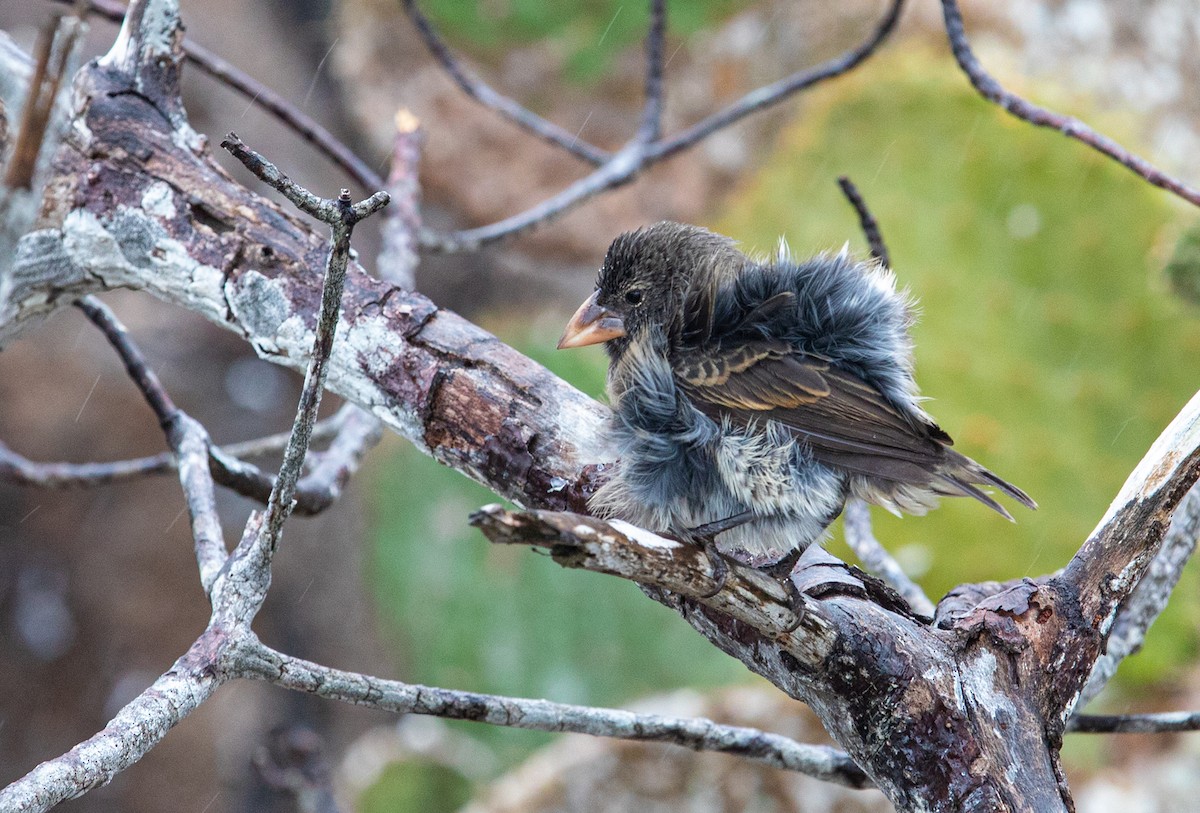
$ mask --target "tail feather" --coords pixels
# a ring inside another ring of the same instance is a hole
[[[953,493],[974,498],[1011,521],[1015,521],[1009,512],[990,495],[977,486],[993,486],[1030,509],[1036,510],[1038,506],[1024,491],[1009,483],[970,458],[947,449],[949,459],[939,472],[944,481],[952,485]]]
[[[1004,507],[988,494],[969,482],[956,475],[946,475],[946,479],[956,487],[956,494],[963,496],[970,496],[998,513],[1010,521],[1016,522],[1012,516]]]

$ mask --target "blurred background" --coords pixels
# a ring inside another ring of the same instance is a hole
[[[567,316],[589,290],[606,244],[620,231],[665,218],[704,224],[764,253],[783,235],[798,256],[865,243],[834,179],[852,177],[880,222],[898,277],[923,303],[915,334],[918,378],[933,413],[964,451],[1031,493],[1042,507],[1011,525],[968,501],[949,501],[925,519],[877,516],[876,533],[935,599],[959,582],[1041,575],[1063,565],[1096,523],[1136,462],[1200,383],[1200,233],[1195,212],[1074,142],[1014,120],[976,96],[949,56],[936,2],[911,2],[893,39],[857,71],[733,127],[532,235],[475,254],[427,258],[417,271],[417,286],[600,398],[605,364],[601,350],[552,351]],[[821,740],[813,717],[706,643],[679,619],[622,581],[563,569],[529,551],[492,548],[466,525],[466,514],[495,497],[389,436],[331,511],[288,524],[269,601],[255,628],[269,644],[330,665],[454,688],[707,716]],[[341,799],[361,810],[889,810],[878,793],[845,791],[734,760],[672,749],[387,716],[239,681],[223,689],[138,765],[64,809],[96,811],[218,811],[294,809],[251,765],[267,745],[323,753]],[[10,781],[93,733],[185,650],[207,620],[177,485],[165,478],[86,491],[49,492],[0,487],[0,782]],[[531,138],[465,98],[426,54],[397,0],[182,2],[188,34],[287,97],[385,172],[394,111],[408,106],[425,126],[423,181],[426,224],[445,229],[487,224],[541,200],[586,172],[579,162]],[[1009,88],[1086,121],[1184,179],[1200,179],[1200,22],[1192,0],[964,2],[968,28],[982,60]],[[530,0],[426,0],[422,6],[468,63],[496,88],[603,148],[617,147],[634,131],[639,113],[645,4],[606,0],[554,5]],[[163,437],[115,358],[78,313],[64,310],[0,354],[0,438],[34,460],[111,460],[162,451]],[[670,3],[665,126],[670,133],[769,81],[834,55],[865,37],[885,10],[877,0],[694,0]],[[224,443],[287,428],[300,379],[258,359],[237,338],[139,292],[108,295],[177,401]],[[1191,811],[1200,783],[1200,735],[1068,738],[1066,760],[1081,810]],[[1192,565],[1164,616],[1095,707],[1111,712],[1200,708],[1200,581]],[[330,194],[347,183],[308,146],[239,95],[188,69],[185,100],[195,128],[215,139],[232,129],[311,189]],[[0,25],[28,49],[52,5],[34,0],[0,3]],[[227,534],[236,538],[251,504],[222,494]],[[369,269],[379,241],[370,220],[356,232],[356,246]],[[116,28],[93,21],[90,53],[106,50]],[[836,527],[830,549],[849,558]]]

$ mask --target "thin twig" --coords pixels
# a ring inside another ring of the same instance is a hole
[[[323,392],[338,321],[345,276],[350,254],[350,240],[354,227],[359,221],[386,206],[390,198],[386,191],[377,192],[365,201],[354,204],[347,189],[343,190],[337,199],[322,199],[292,181],[270,162],[249,148],[231,132],[221,145],[263,181],[281,193],[298,208],[330,225],[332,233],[312,351],[289,441],[267,505],[263,530],[255,547],[263,558],[263,567],[268,567],[278,543],[283,524],[292,511],[295,493]]]
[[[404,6],[427,48],[462,91],[485,107],[497,112],[534,135],[593,165],[599,165],[609,158],[608,153],[579,138],[578,134],[570,132],[536,114],[513,100],[497,92],[464,67],[449,49],[414,0],[404,0]]]
[[[838,183],[843,193],[859,217],[860,226],[867,240],[872,256],[881,262],[884,267],[891,268],[890,256],[877,222],[855,184],[845,175],[838,177]]]
[[[746,94],[737,101],[680,132],[656,143],[647,156],[652,160],[658,161],[691,147],[712,134],[754,113],[779,103],[788,97],[822,82],[849,72],[868,58],[883,44],[893,31],[902,11],[904,0],[893,0],[888,10],[869,37],[858,46],[816,67],[799,72],[766,86],[760,87]]]
[[[171,473],[177,470],[175,456],[170,452],[117,461],[79,463],[33,462],[0,442],[0,480],[13,484],[57,489],[95,487],[142,477]],[[213,446],[211,452],[226,461],[235,460],[244,465],[242,458],[278,452],[287,445],[288,432],[218,447]],[[324,440],[335,436],[345,416],[340,413],[320,421],[314,426],[313,441]],[[213,465],[213,471],[217,484],[237,489],[235,482],[223,480],[226,465]],[[301,494],[303,490],[298,488],[297,513],[315,513],[308,509]],[[271,476],[263,474],[267,479],[266,492],[270,489]],[[255,495],[239,490],[245,497]],[[317,453],[310,453],[311,460]]]
[[[812,86],[850,71],[875,52],[893,30],[903,5],[903,0],[894,0],[888,11],[866,42],[821,65],[751,92],[732,105],[671,137],[641,141],[642,129],[625,147],[609,156],[595,171],[553,196],[520,213],[488,225],[445,234],[422,231],[420,243],[422,249],[440,252],[472,251],[490,243],[522,233],[557,217],[601,193],[629,183],[648,167],[694,145],[711,134],[751,114]],[[661,93],[650,93],[662,81],[654,76],[658,61],[652,55],[655,38],[651,36],[648,41],[647,105],[643,115],[643,128],[660,116]],[[665,16],[652,18],[652,25],[665,25]]]
[[[1186,732],[1200,730],[1200,712],[1170,712],[1162,713],[1118,715],[1077,715],[1068,721],[1066,731],[1076,733],[1149,733]]]
[[[364,189],[378,189],[384,187],[384,181],[374,170],[333,134],[282,96],[206,48],[190,40],[184,40],[183,47],[185,58],[201,70],[237,92],[285,124],[357,182]],[[125,5],[117,0],[90,0],[90,11],[112,22],[120,23],[126,12]]]
[[[169,427],[180,411],[167,393],[138,347],[134,344],[125,328],[106,305],[95,297],[87,296],[74,303],[104,334],[109,343],[116,350],[130,377],[134,382],[164,428]]]
[[[645,45],[646,55],[645,101],[642,115],[636,138],[640,143],[651,143],[661,138],[662,132],[662,116],[664,104],[664,45],[666,26],[666,7],[665,0],[650,0],[650,21]]]
[[[1096,131],[1078,119],[1051,111],[1029,102],[1018,95],[1004,89],[981,65],[970,47],[956,0],[942,0],[944,23],[951,48],[960,67],[968,77],[974,88],[985,98],[1015,116],[1032,124],[1056,130],[1085,144],[1116,161],[1152,184],[1166,190],[1195,205],[1200,206],[1200,191],[1163,172],[1144,159],[1132,153],[1108,137]]]
[[[28,92],[17,129],[17,138],[13,145],[12,155],[5,173],[4,186],[15,189],[31,189],[34,184],[34,175],[42,148],[67,67],[70,66],[81,29],[75,17],[56,17],[48,20],[37,39],[37,50],[34,61],[34,76],[30,79]]]
[[[911,580],[892,556],[876,539],[872,530],[869,508],[866,503],[858,499],[852,499],[846,503],[843,515],[845,540],[868,572],[879,577],[899,593],[917,614],[929,618],[934,616],[936,607],[918,584]]]
[[[106,305],[95,297],[87,296],[75,303],[103,333],[120,357],[127,371],[154,412],[178,461],[178,474],[190,517],[195,550],[203,588],[209,593],[218,573],[226,562],[227,554],[224,537],[216,507],[214,481],[208,464],[210,441],[207,433],[201,425],[175,406],[156,375],[124,327]]]
[[[259,644],[241,653],[239,659],[247,665],[248,676],[290,689],[380,710],[461,719],[529,730],[578,733],[629,740],[672,743],[695,750],[735,754],[758,763],[797,772],[853,788],[871,787],[871,781],[847,755],[830,747],[799,743],[786,737],[749,728],[717,724],[704,718],[675,718],[611,709],[570,705],[543,700],[506,697],[410,684],[330,668],[277,652]]]
[[[385,212],[381,235],[383,244],[376,264],[377,272],[380,278],[406,290],[415,290],[415,273],[419,260],[417,249],[417,236],[421,229],[419,170],[423,137],[419,120],[408,109],[400,109],[394,117],[395,132],[387,188],[393,202]]]

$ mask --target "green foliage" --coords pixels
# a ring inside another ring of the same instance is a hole
[[[1017,121],[973,93],[945,55],[888,55],[865,71],[811,95],[799,121],[786,132],[753,179],[737,192],[716,228],[766,252],[785,234],[798,257],[838,247],[848,237],[866,253],[855,217],[834,183],[839,173],[855,179],[881,225],[899,281],[921,300],[922,317],[915,330],[918,382],[932,399],[927,408],[958,442],[957,448],[1028,491],[1041,505],[1036,513],[1014,505],[1015,526],[968,500],[948,500],[928,517],[896,519],[876,510],[878,536],[891,549],[926,550],[935,568],[923,581],[934,597],[960,582],[1039,575],[1063,566],[1096,523],[1148,446],[1198,387],[1200,324],[1179,302],[1153,284],[1153,245],[1176,218],[1163,193],[1076,142]],[[1195,655],[1200,608],[1195,572],[1189,572],[1142,654],[1121,668],[1125,681],[1170,677],[1169,666]],[[1094,123],[1093,111],[1074,111]]]
[[[613,57],[644,39],[648,17],[647,4],[604,0],[587,0],[571,3],[548,3],[543,0],[497,0],[493,2],[465,2],[461,0],[427,0],[421,6],[451,41],[467,46],[474,55],[495,59],[511,51],[513,45],[544,41],[565,57],[567,79],[579,82],[593,82],[607,70]],[[673,37],[686,36],[727,16],[742,5],[734,0],[690,0],[685,3],[672,3],[669,8],[669,31]]]

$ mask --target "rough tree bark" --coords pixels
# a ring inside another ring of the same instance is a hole
[[[618,522],[604,523],[585,516],[587,498],[610,456],[600,432],[609,411],[487,333],[418,294],[372,278],[352,260],[347,271],[338,332],[329,357],[327,386],[439,460],[530,510],[484,509],[474,520],[493,541],[542,546],[565,565],[602,571],[639,582],[650,597],[675,609],[702,635],[792,696],[808,703],[860,768],[900,810],[1051,811],[1074,808],[1058,760],[1063,732],[1124,602],[1158,556],[1173,513],[1200,474],[1200,397],[1192,401],[1147,455],[1092,536],[1061,572],[1005,585],[965,585],[944,598],[931,621],[882,582],[812,547],[793,578],[805,598],[799,619],[779,583],[739,566],[715,595],[712,566],[699,551]],[[264,360],[304,368],[312,355],[329,242],[297,218],[237,183],[214,161],[206,138],[191,130],[177,93],[182,43],[173,2],[134,2],[117,47],[77,76],[70,131],[54,158],[37,229],[21,238],[14,263],[0,283],[0,342],[90,293],[130,287],[188,309],[241,336]],[[378,707],[494,721],[506,713],[491,697],[445,699],[434,690],[327,670],[265,649],[248,629],[258,605],[242,602],[242,591],[267,590],[269,551],[262,569],[243,555],[260,543],[264,520],[251,518],[242,547],[227,559],[222,541],[196,535],[203,581],[215,604],[211,626],[142,704],[169,703],[137,746],[147,748],[223,682],[242,676]],[[203,476],[206,435],[180,418],[172,441],[184,478]],[[43,809],[63,797],[31,793],[40,776],[65,772],[49,762],[6,792],[25,809]],[[639,150],[660,136],[657,107],[648,104]],[[87,777],[89,783],[104,781],[130,761],[117,760]],[[854,785],[863,778],[843,765],[827,770]],[[109,728],[144,711],[135,700]],[[628,170],[627,156],[608,166],[608,173]]]

